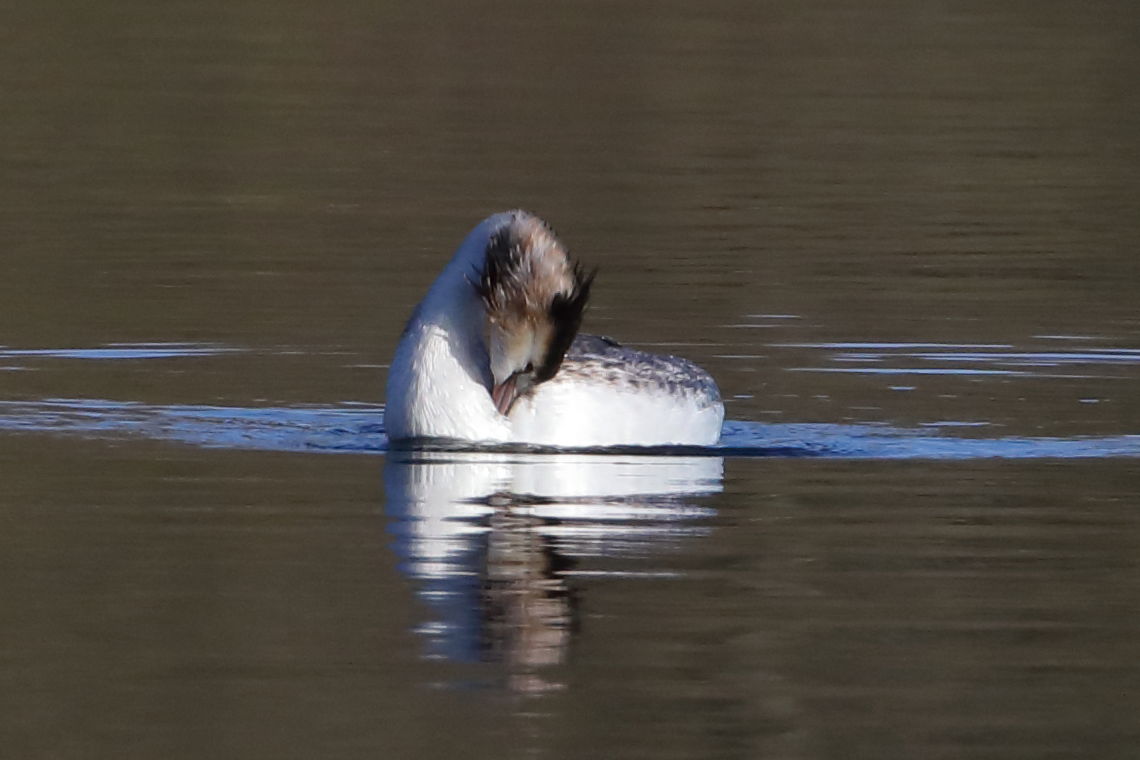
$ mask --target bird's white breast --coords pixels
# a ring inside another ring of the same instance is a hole
[[[400,343],[390,370],[385,417],[385,429],[390,439],[441,438],[467,441],[504,442],[511,440],[510,424],[494,407],[474,347],[459,340],[442,325],[434,323],[417,323],[413,320]]]
[[[719,405],[703,405],[695,398],[681,397],[649,390],[637,390],[617,385],[570,378],[562,380],[557,376],[550,381],[537,386],[531,395],[519,399],[510,413],[512,440],[536,445],[570,447],[690,445],[712,445],[718,441],[723,420],[723,408]]]

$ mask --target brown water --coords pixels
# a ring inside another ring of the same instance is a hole
[[[567,5],[118,3],[102,8],[15,2],[0,29],[0,230],[0,474],[0,746],[13,758],[612,757],[693,758],[1134,757],[1140,740],[1140,133],[1140,13],[1131,4],[649,3]],[[385,455],[380,407],[386,365],[406,315],[469,227],[488,213],[521,204],[548,218],[581,259],[602,265],[586,329],[696,359],[719,379],[731,420],[720,457]]]

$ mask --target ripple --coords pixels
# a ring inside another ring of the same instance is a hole
[[[88,348],[46,348],[18,349],[0,346],[0,358],[40,358],[94,360],[158,359],[179,357],[208,356],[239,352],[244,349],[208,344],[184,343],[145,343],[141,344],[121,343],[109,343],[98,347]]]
[[[99,399],[48,399],[0,402],[0,432],[66,435],[99,439],[145,439],[164,440],[208,448],[335,453],[384,453],[389,447],[383,431],[383,405],[353,402],[324,406],[285,406],[251,407],[195,405],[155,405]],[[987,423],[975,421],[946,421],[914,429],[865,424],[766,423],[730,420],[725,423],[720,444],[709,448],[683,447],[605,449],[595,453],[750,457],[771,456],[887,459],[1074,458],[1140,456],[1140,435],[1053,437],[1018,437],[966,438],[953,435],[955,427],[981,428]]]
[[[784,424],[726,421],[719,447],[737,454],[758,448],[778,446],[822,456],[841,458],[950,460],[992,458],[1028,459],[1034,458],[1140,457],[1140,435],[1053,437],[1017,437],[965,438],[931,432],[931,428],[913,429],[863,424]],[[959,426],[980,427],[986,423],[962,422]],[[940,423],[939,431],[956,423]]]
[[[817,343],[768,343],[769,348],[819,349],[829,351],[826,361],[849,366],[789,366],[785,370],[795,372],[823,372],[861,374],[961,375],[966,376],[992,375],[1042,378],[1093,379],[1100,378],[1117,379],[1123,377],[1122,369],[1140,368],[1140,349],[1103,346],[1065,350],[1021,350],[1010,344],[851,342],[821,342]],[[1049,370],[1080,367],[1078,372]]]
[[[335,406],[245,407],[198,405],[154,405],[98,399],[46,399],[39,401],[0,401],[0,431],[54,433],[96,438],[148,438],[174,441],[210,448],[292,451],[382,451],[387,447],[382,427],[382,406],[350,403]]]

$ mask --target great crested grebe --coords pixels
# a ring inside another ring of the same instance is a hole
[[[477,444],[523,444],[564,448],[619,446],[712,445],[719,439],[724,413],[717,385],[706,372],[688,360],[633,350],[607,338],[577,334],[594,277],[573,260],[544,221],[525,211],[517,210],[491,215],[471,231],[413,313],[401,337],[388,375],[385,429],[392,442],[438,439]]]

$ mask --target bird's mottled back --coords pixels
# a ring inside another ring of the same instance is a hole
[[[709,374],[689,360],[677,356],[653,354],[626,347],[607,337],[580,334],[570,345],[558,379],[603,382],[635,392],[655,392],[678,397],[687,397],[695,400],[702,406],[712,406],[721,403],[718,387]]]

